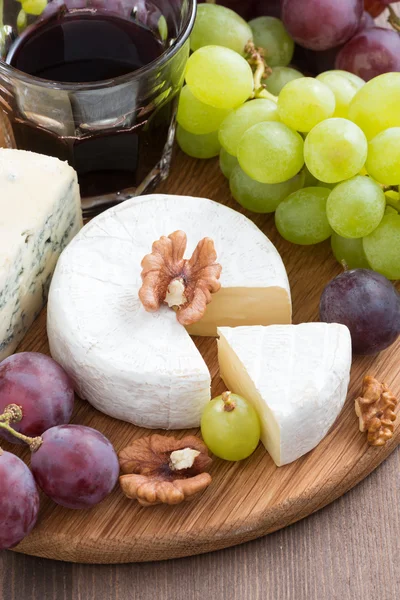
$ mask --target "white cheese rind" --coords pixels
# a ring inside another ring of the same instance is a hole
[[[206,199],[163,195],[153,195],[132,199],[104,213],[88,224],[62,254],[51,285],[48,309],[48,334],[52,356],[64,367],[74,380],[79,395],[106,414],[144,427],[173,429],[199,426],[202,410],[210,397],[210,374],[200,354],[185,329],[178,323],[174,311],[166,306],[156,313],[146,313],[137,296],[141,285],[141,261],[150,251],[154,241],[179,229],[187,233],[188,247],[185,256],[190,257],[200,238],[210,237],[214,240],[219,261],[223,267],[221,281],[224,290],[243,288],[243,297],[253,289],[264,293],[257,302],[268,315],[268,289],[277,290],[283,307],[275,312],[285,322],[290,322],[291,310],[289,286],[283,264],[275,248],[253,223],[235,211]],[[220,306],[220,319],[230,311],[222,294]],[[216,322],[208,325],[200,333],[216,332]],[[216,293],[210,306],[218,302]],[[243,312],[242,322],[249,322]]]
[[[65,163],[53,158],[19,150],[0,149],[0,353],[0,361],[12,354],[46,302],[51,279],[56,263],[61,252],[82,226],[82,217],[79,190],[75,171]]]
[[[314,448],[326,435],[342,409],[346,396],[350,377],[351,359],[351,340],[348,328],[341,324],[306,323],[298,325],[282,325],[261,327],[218,328],[219,335],[218,350],[221,377],[232,392],[242,395],[252,402],[260,416],[262,424],[262,441],[278,466],[292,462]]]

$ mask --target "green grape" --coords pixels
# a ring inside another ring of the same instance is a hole
[[[356,75],[346,71],[336,70],[332,70],[321,73],[315,78],[328,86],[335,95],[336,105],[335,111],[333,116],[347,118],[350,104],[352,99],[360,88],[365,85],[365,81]]]
[[[304,164],[303,153],[304,142],[300,135],[283,124],[271,121],[257,124],[250,128],[241,138],[238,148],[238,160],[241,167],[248,176],[261,183],[281,183],[295,176],[300,170]]]
[[[302,73],[295,69],[290,67],[282,66],[272,68],[272,72],[265,81],[265,86],[268,91],[275,96],[279,96],[280,92],[285,85],[290,81],[303,77]]]
[[[21,9],[18,14],[17,19],[17,29],[19,33],[23,32],[26,28],[28,23],[27,20],[27,16],[26,12],[22,9]]]
[[[221,148],[220,153],[219,162],[220,168],[224,176],[229,179],[232,173],[236,166],[238,166],[238,162],[237,158],[231,155],[223,148]]]
[[[253,32],[254,43],[256,47],[260,47],[264,49],[266,62],[270,67],[277,66],[285,66],[289,64],[293,56],[294,48],[294,41],[289,35],[281,20],[270,16],[262,16],[250,21],[249,24]]]
[[[367,82],[357,93],[350,104],[349,111],[349,118],[357,124],[364,132],[367,138],[371,139],[384,130],[392,127],[396,127],[400,126],[400,73],[393,72],[380,75]]]
[[[369,143],[368,148],[368,155],[366,165],[367,172],[376,180],[385,185],[398,185],[400,182],[400,127],[394,127],[385,130],[376,135]]]
[[[226,47],[243,55],[246,44],[253,39],[252,31],[249,25],[236,13],[232,10],[223,6],[215,4],[202,4],[197,7],[196,21],[190,37],[191,49],[195,51],[204,46],[213,45]]]
[[[321,187],[327,189],[327,188],[333,190],[336,186],[338,184],[330,184],[317,180],[316,181],[316,187]]]
[[[219,139],[223,148],[233,156],[237,156],[237,151],[238,145],[244,133],[251,127],[261,122],[268,121],[275,121],[279,120],[276,102],[268,99],[254,99],[244,104],[228,115],[222,123],[219,130]]]
[[[47,0],[24,0],[20,3],[22,4],[22,8],[25,12],[25,13],[37,16],[41,15],[47,5]]]
[[[370,269],[370,266],[365,255],[363,246],[363,242],[361,238],[353,239],[344,238],[333,231],[331,238],[331,245],[333,253],[337,261],[343,265],[343,261],[349,269],[354,269],[359,268]]]
[[[185,86],[182,90],[179,101],[177,116],[178,123],[187,131],[194,134],[199,135],[210,133],[217,130],[222,122],[229,114],[231,110],[217,108],[207,105],[197,99],[192,93],[189,87]]]
[[[338,118],[332,118],[318,124],[308,135],[305,142],[304,151],[305,162],[309,170],[318,180],[328,183],[336,183],[354,176],[358,174],[364,165],[367,157],[368,145],[366,137],[360,128],[349,120]]]
[[[368,177],[358,175],[358,176],[338,184],[330,194],[327,204],[327,214],[329,222],[334,231],[343,237],[348,238],[360,238],[366,236],[374,230],[379,224],[384,214],[386,203],[385,196],[382,189],[378,184]]]
[[[396,280],[400,279],[400,214],[386,214],[383,218],[378,227],[368,236],[363,239],[363,246],[368,261],[372,268],[383,275],[392,280]]]
[[[233,171],[230,178],[230,188],[232,195],[237,202],[246,209],[256,213],[270,213],[275,211],[279,205],[287,196],[303,187],[306,174],[302,171],[289,180],[281,183],[271,184],[258,182],[249,177],[238,165]]]
[[[395,211],[400,213],[400,193],[399,191],[391,190],[387,190],[385,193],[385,197],[387,206],[394,207]]]
[[[218,133],[217,131],[202,135],[196,135],[186,131],[179,124],[176,133],[176,139],[181,149],[190,156],[201,159],[207,159],[218,155],[221,148],[218,139]]]
[[[333,115],[335,110],[335,97],[330,88],[323,83],[311,77],[303,77],[291,81],[285,85],[278,97],[278,111],[281,121],[293,129],[303,132],[308,132],[317,124]]]
[[[329,238],[333,234],[326,215],[326,205],[330,190],[316,187],[308,187],[295,192],[290,195],[278,205],[275,215],[275,223],[278,230],[282,237],[290,242],[301,245],[309,245],[321,242]]]
[[[220,396],[213,399],[206,406],[201,417],[201,432],[204,442],[214,455],[225,460],[236,461],[245,459],[255,451],[259,442],[261,431],[259,418],[253,406],[245,399],[238,395],[226,392]]]
[[[254,86],[253,73],[249,64],[242,56],[230,49],[218,46],[205,46],[193,53],[189,58],[186,68],[186,82],[195,97],[202,102],[217,108],[230,109],[240,106],[251,96]]]

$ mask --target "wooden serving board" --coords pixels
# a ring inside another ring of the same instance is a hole
[[[400,394],[400,339],[391,348],[376,357],[358,357],[354,359],[349,394],[343,411],[328,435],[316,449],[290,465],[278,469],[261,444],[250,458],[237,464],[215,459],[211,471],[213,482],[207,490],[193,501],[174,507],[163,506],[144,508],[125,498],[118,487],[102,504],[88,511],[73,511],[62,508],[43,496],[38,524],[32,533],[15,550],[22,553],[68,561],[90,563],[117,563],[168,559],[212,551],[248,541],[288,525],[323,507],[346,492],[370,473],[396,448],[400,441],[400,425],[391,441],[381,448],[369,448],[365,435],[360,433],[354,409],[354,398],[359,394],[363,375],[369,373],[388,383],[396,395]],[[325,284],[341,271],[332,255],[328,242],[311,247],[293,246],[281,239],[274,226],[273,217],[265,215],[253,215],[242,210],[268,235],[279,251],[287,269],[292,291],[294,323],[317,320],[319,298]],[[230,199],[228,184],[219,171],[217,161],[196,161],[177,153],[169,180],[160,187],[159,191],[207,197],[236,208],[241,208]],[[118,451],[134,439],[151,432],[103,415],[81,400],[77,399],[73,422],[96,428],[108,437]],[[196,342],[211,371],[213,394],[221,393],[225,388],[219,377],[215,339],[199,338]],[[29,332],[18,350],[48,352],[45,323],[46,316],[44,311]],[[28,452],[17,448],[17,453],[29,462]],[[3,444],[4,449],[11,450],[10,446]],[[188,432],[177,432],[181,437]]]

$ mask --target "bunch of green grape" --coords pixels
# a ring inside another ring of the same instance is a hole
[[[366,82],[354,74],[338,70],[323,72],[315,78],[305,77],[290,66],[294,44],[279,18],[261,17],[247,23],[232,10],[213,4],[200,5],[191,40],[192,53],[187,64],[186,83],[179,102],[177,140],[183,151],[196,158],[211,158],[219,154],[221,171],[229,180],[231,192],[236,201],[247,210],[259,213],[275,213],[275,224],[282,237],[295,244],[315,244],[331,238],[331,246],[336,259],[351,268],[371,268],[394,280],[400,278],[400,73],[386,73]],[[249,41],[262,50],[269,67],[266,80],[257,80],[254,64],[246,53]]]

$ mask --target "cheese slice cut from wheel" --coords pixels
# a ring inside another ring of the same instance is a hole
[[[350,333],[346,326],[338,324],[316,323],[305,323],[298,325],[281,325],[262,327],[219,328],[218,355],[221,376],[229,390],[246,398],[252,403],[260,417],[262,429],[262,441],[275,463],[279,466],[292,462],[314,448],[326,435],[342,409],[346,397],[349,381],[352,355]]]
[[[155,428],[185,428],[198,426],[203,407],[210,398],[210,375],[206,365],[185,328],[177,322],[175,311],[165,306],[155,313],[147,313],[139,301],[138,292],[141,286],[141,260],[150,252],[154,241],[179,229],[187,233],[188,245],[185,257],[190,257],[199,241],[206,236],[214,240],[218,261],[222,266],[221,289],[213,298],[202,320],[189,330],[200,335],[216,335],[216,326],[255,325],[291,322],[291,303],[288,279],[280,256],[266,236],[247,218],[233,210],[207,199],[180,196],[152,195],[130,200],[102,214],[86,225],[62,254],[52,281],[48,306],[48,334],[52,356],[62,365],[74,380],[78,394],[106,414],[141,426]]]

